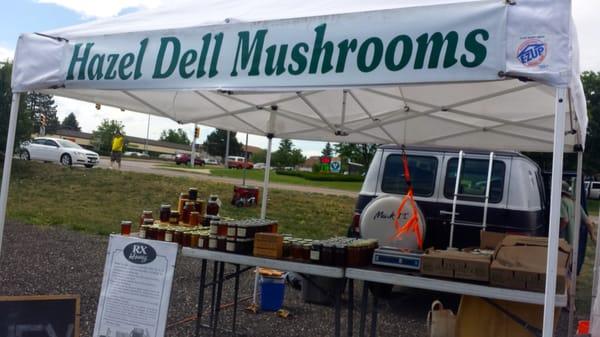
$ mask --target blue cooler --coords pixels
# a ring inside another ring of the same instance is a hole
[[[276,311],[281,309],[284,300],[285,288],[285,275],[279,277],[267,277],[261,276],[260,279],[260,302],[261,310],[266,311]]]

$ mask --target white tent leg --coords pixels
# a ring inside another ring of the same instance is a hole
[[[596,241],[595,254],[593,272],[592,298],[591,302],[590,317],[590,327],[594,327],[593,322],[594,318],[598,313],[594,309],[594,304],[596,300],[597,295],[598,279],[599,266],[600,258],[600,245]],[[597,238],[600,234],[600,226],[597,226],[596,231],[597,235],[596,236]],[[598,214],[600,218],[600,206],[599,204]]]
[[[573,239],[573,249],[571,273],[571,285],[569,291],[570,303],[568,332],[567,336],[570,337],[574,335],[573,332],[574,316],[576,308],[575,307],[576,286],[577,278],[578,256],[579,247],[581,219],[581,195],[582,173],[582,166],[583,154],[580,150],[577,154],[577,174],[575,192],[575,235]]]
[[[7,137],[3,170],[2,177],[2,181],[0,191],[0,256],[1,254],[2,243],[3,237],[3,232],[6,219],[6,212],[10,178],[14,148],[17,120],[21,93],[13,93],[11,107]]]
[[[270,177],[271,158],[272,146],[272,136],[268,136],[268,146],[266,158],[265,171],[263,186],[263,192],[261,206],[261,219],[265,219],[266,217],[267,206],[268,194],[268,189]]]
[[[230,131],[227,131],[226,143],[226,147],[224,161],[224,168],[228,168],[229,147],[230,141]]]
[[[561,184],[562,184],[563,164],[564,140],[565,116],[566,92],[565,88],[556,88],[555,107],[554,136],[551,188],[548,245],[545,291],[543,325],[543,337],[553,337],[555,301],[558,249],[560,218]]]

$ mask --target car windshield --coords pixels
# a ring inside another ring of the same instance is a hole
[[[56,139],[56,140],[60,145],[61,147],[70,148],[74,148],[81,149],[81,146],[73,142],[66,140],[60,139]]]

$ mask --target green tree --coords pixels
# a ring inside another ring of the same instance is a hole
[[[105,155],[111,153],[112,144],[112,140],[116,132],[119,131],[124,135],[124,125],[120,121],[104,119],[95,131],[93,131],[91,143],[95,150],[101,154]]]
[[[251,162],[256,163],[265,163],[266,161],[266,150],[261,149],[254,153],[252,153],[250,160]]]
[[[81,131],[81,129],[74,113],[72,112],[64,118],[61,124],[61,128],[76,131]]]
[[[215,156],[225,156],[226,147],[227,131],[220,129],[217,129],[208,135],[206,141],[204,142],[203,147],[210,155]],[[236,132],[230,132],[229,155],[234,156],[239,156],[242,152],[242,144],[237,140],[236,136]]]
[[[6,144],[10,112],[12,101],[11,78],[12,64],[7,62],[8,63],[0,63],[0,153],[3,154],[6,148]],[[32,130],[31,116],[26,105],[26,94],[21,94],[15,139],[15,149],[18,149],[21,142],[30,138]],[[2,154],[2,160],[4,157]]]
[[[176,130],[173,129],[163,130],[159,139],[159,140],[174,143],[188,145],[192,144],[187,134],[183,129],[179,128]]]
[[[302,163],[306,160],[299,148],[295,148],[291,140],[287,139],[283,139],[280,143],[277,151],[273,152],[272,157],[273,166],[280,167],[293,167]]]
[[[586,174],[596,174],[600,173],[600,72],[588,71],[584,71],[581,77],[587,102],[588,116],[589,120],[586,139],[586,143],[584,155],[584,164],[583,169]]]
[[[340,143],[335,145],[335,149],[337,154],[341,157],[343,163],[349,161],[350,161],[364,165],[365,170],[368,167],[377,149],[378,145],[374,144],[358,144],[344,143]]]
[[[332,157],[333,155],[333,149],[330,143],[328,141],[322,151],[322,156],[328,157]]]
[[[26,104],[27,109],[30,113],[33,124],[34,131],[39,131],[40,127],[41,116],[42,114],[46,116],[47,123],[45,129],[47,133],[54,133],[59,128],[60,124],[57,115],[57,107],[52,95],[50,95],[33,92],[27,95]]]

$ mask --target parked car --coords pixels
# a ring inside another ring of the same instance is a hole
[[[26,160],[38,160],[50,162],[58,162],[65,166],[82,165],[87,168],[91,168],[99,163],[99,155],[95,152],[83,148],[79,145],[69,140],[46,137],[39,137],[22,144],[20,150],[20,158]]]
[[[177,165],[184,164],[190,165],[189,164],[191,160],[191,155],[184,153],[178,153],[180,154],[176,154],[174,160]],[[198,157],[194,157],[194,165],[202,166],[206,164],[205,163],[204,160]]]
[[[205,161],[206,164],[209,165],[219,165],[219,161],[218,161],[215,159],[206,158]]]
[[[600,199],[600,181],[586,181],[585,184],[585,189],[587,192],[587,197],[590,199]]]
[[[264,163],[255,163],[254,165],[254,169],[265,169],[266,164]]]
[[[494,157],[492,172],[487,220],[487,230],[532,235],[546,235],[548,216],[547,212],[549,208],[542,173],[537,164],[526,156],[516,152],[497,151]],[[406,151],[409,169],[416,202],[424,215],[426,227],[425,247],[447,248],[449,241],[450,223],[458,160],[459,149],[435,147],[408,147]],[[360,214],[372,199],[384,194],[405,194],[407,189],[403,171],[402,150],[399,146],[386,145],[379,148],[373,158],[358,197],[355,212],[349,235],[360,234]],[[485,189],[489,162],[489,152],[481,150],[465,150],[456,211],[456,221],[481,224],[483,219]],[[479,245],[479,228],[456,225],[454,231],[454,246],[459,248]]]
[[[254,165],[252,162],[248,161],[246,162],[244,157],[236,156],[231,156],[227,157],[227,168],[243,169],[244,167],[248,169],[253,169]]]

